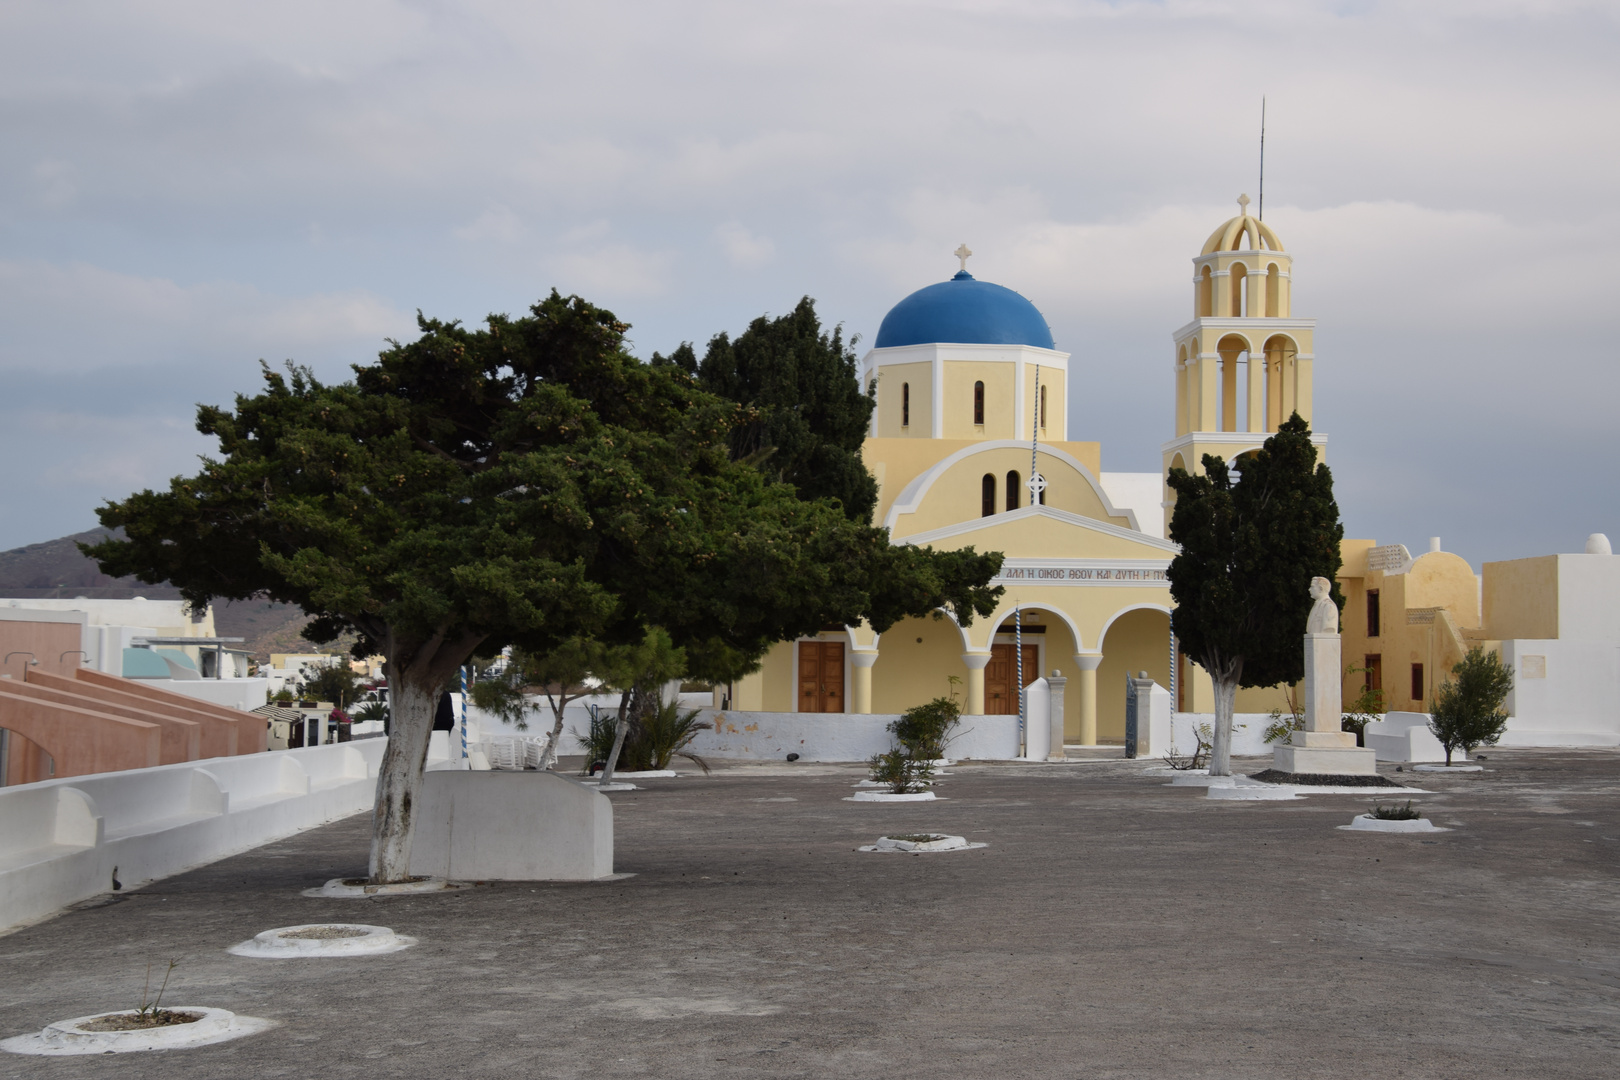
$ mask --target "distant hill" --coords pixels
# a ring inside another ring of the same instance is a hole
[[[114,578],[102,573],[96,563],[78,551],[77,542],[95,542],[112,534],[107,529],[99,528],[61,538],[0,552],[0,597],[23,599],[51,598],[128,599],[140,596],[150,599],[180,599],[179,590],[169,584],[152,585],[129,578]],[[271,652],[305,652],[317,649],[299,635],[309,618],[296,607],[259,600],[218,602],[214,606],[216,631],[222,636],[240,636],[245,639],[243,647],[259,660],[267,661]]]

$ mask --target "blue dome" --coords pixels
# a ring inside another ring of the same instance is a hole
[[[992,283],[978,281],[964,270],[957,273],[951,280],[921,288],[895,305],[881,322],[874,348],[883,348],[936,343],[957,343],[1023,345],[1052,350],[1055,345],[1045,319],[1030,301],[1014,291]]]

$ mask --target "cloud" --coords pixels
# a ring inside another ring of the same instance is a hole
[[[33,370],[45,365],[60,373],[182,360],[325,359],[356,346],[374,351],[390,336],[410,336],[415,319],[362,289],[282,297],[236,281],[182,285],[170,279],[126,274],[83,263],[63,265],[36,262],[0,261],[0,371]]]
[[[738,222],[733,221],[722,224],[715,231],[715,238],[728,259],[735,266],[747,269],[757,268],[771,261],[775,254],[775,246],[770,238],[753,234]]]

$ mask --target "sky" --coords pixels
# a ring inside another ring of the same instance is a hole
[[[1174,423],[1173,332],[1191,318],[1191,260],[1242,193],[1258,196],[1260,100],[1266,99],[1265,217],[1294,258],[1293,313],[1317,318],[1314,428],[1325,435],[1347,534],[1424,550],[1431,535],[1474,562],[1580,550],[1592,531],[1620,538],[1614,459],[1620,231],[1620,4],[1527,0],[1099,3],[1026,0],[821,0],[550,3],[525,0],[303,2],[7,0],[0,24],[0,550],[93,527],[97,505],[192,470],[212,446],[193,430],[195,407],[259,388],[259,361],[297,360],[332,381],[415,329],[416,312],[474,322],[491,312],[519,314],[554,287],[615,310],[643,358],[815,298],[821,317],[870,343],[889,306],[957,269],[951,251],[966,241],[976,276],[1019,290],[1043,311],[1071,365],[1071,440],[1100,440],[1105,471],[1156,471]]]

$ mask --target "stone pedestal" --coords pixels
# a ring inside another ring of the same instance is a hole
[[[1305,710],[1305,730],[1293,732],[1289,743],[1274,749],[1274,767],[1277,771],[1296,774],[1339,775],[1373,775],[1377,772],[1375,751],[1357,747],[1355,734],[1342,730],[1341,671],[1342,648],[1339,633],[1316,632],[1304,635],[1305,673],[1304,688]]]
[[[1068,680],[1058,674],[1058,670],[1054,669],[1052,675],[1047,678],[1050,704],[1048,760],[1066,760],[1064,741],[1065,688]]]

